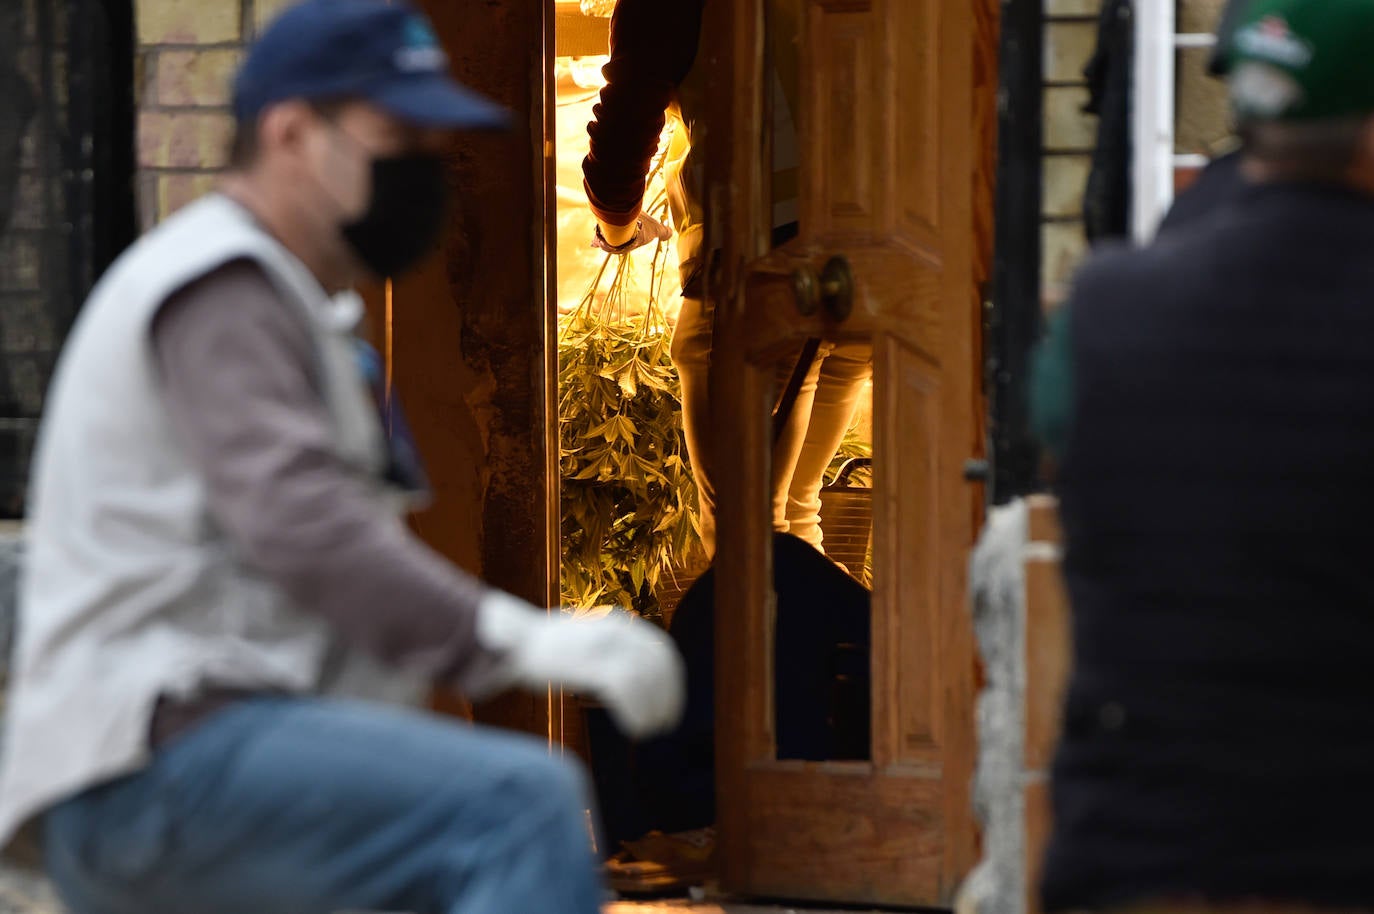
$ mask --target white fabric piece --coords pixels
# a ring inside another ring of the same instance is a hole
[[[970,585],[975,631],[985,670],[986,685],[977,702],[978,756],[973,789],[975,812],[983,827],[983,858],[962,888],[960,910],[978,914],[1023,914],[1027,887],[1025,864],[1023,778],[1026,673],[1025,662],[1025,557],[1028,535],[1028,506],[1022,499],[991,511],[970,562]]]
[[[484,599],[478,610],[477,637],[483,648],[502,657],[487,680],[475,686],[484,695],[515,685],[539,689],[550,682],[600,699],[616,723],[629,737],[642,738],[668,731],[680,721],[685,701],[685,666],[673,642],[661,629],[621,611],[577,619],[540,610],[508,594],[495,591]]]

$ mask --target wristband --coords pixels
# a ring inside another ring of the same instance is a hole
[[[623,244],[616,246],[612,246],[603,235],[600,224],[596,224],[595,233],[596,237],[602,244],[607,252],[613,254],[619,254],[628,252],[637,242],[642,231],[642,220],[639,220],[636,225],[634,234]]]

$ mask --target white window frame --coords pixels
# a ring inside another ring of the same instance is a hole
[[[1175,154],[1176,108],[1176,54],[1180,49],[1214,47],[1217,39],[1211,33],[1177,33],[1176,0],[1136,0],[1134,25],[1135,31],[1132,105],[1132,198],[1131,235],[1138,244],[1149,243],[1174,197],[1175,171],[1181,168],[1199,168],[1207,164],[1208,157],[1194,154],[1181,155]]]

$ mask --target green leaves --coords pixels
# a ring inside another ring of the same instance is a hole
[[[672,327],[660,303],[671,259],[670,245],[660,242],[655,249],[646,282],[637,279],[629,256],[607,255],[576,310],[559,320],[559,454],[561,482],[562,600],[566,606],[581,608],[615,603],[651,618],[661,618],[654,589],[701,550],[696,490],[683,441],[680,383],[669,356]],[[667,138],[648,180],[658,190],[645,210],[661,221],[668,217],[668,201],[661,181]]]
[[[660,616],[654,589],[700,548],[695,487],[683,439],[680,385],[669,355],[670,328],[652,293],[634,309],[625,300],[632,293],[622,258],[609,258],[581,306],[563,321],[559,336],[559,427],[561,491],[562,599],[567,606],[621,605],[653,619]],[[597,287],[607,273],[612,277],[609,291],[598,300]],[[662,284],[650,282],[651,291]]]
[[[632,361],[621,371],[617,379],[618,385],[623,397],[633,400],[637,394],[638,388],[637,382],[635,376],[634,365]]]

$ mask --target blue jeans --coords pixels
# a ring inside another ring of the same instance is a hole
[[[603,897],[588,831],[587,792],[580,768],[551,757],[545,745],[529,738],[471,727],[424,714],[370,705],[308,698],[261,698],[219,712],[159,750],[150,766],[135,775],[94,788],[52,809],[45,819],[47,869],[74,914],[331,914],[338,911],[391,911],[415,914],[596,914]]]

